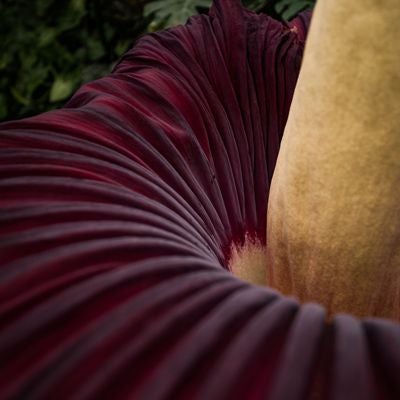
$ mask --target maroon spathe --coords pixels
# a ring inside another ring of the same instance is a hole
[[[264,15],[256,15],[242,8],[238,1],[218,0],[208,15],[193,17],[186,25],[143,37],[122,59],[111,75],[82,87],[63,109],[23,120],[0,125],[0,398],[43,399],[127,399],[307,399],[312,391],[324,399],[345,399],[400,398],[400,327],[385,321],[359,321],[348,316],[338,316],[330,326],[324,323],[324,310],[316,305],[301,305],[270,290],[245,284],[226,271],[230,244],[243,242],[246,233],[265,242],[267,194],[299,69],[310,14],[302,14],[290,24],[281,24]]]

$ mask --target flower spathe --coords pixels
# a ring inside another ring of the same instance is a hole
[[[144,37],[122,59],[111,75],[82,87],[63,109],[20,121],[2,124],[0,135],[0,266],[0,393],[2,398],[157,399],[307,399],[311,393],[330,399],[398,398],[399,394],[400,341],[399,326],[383,320],[360,321],[349,316],[338,316],[327,326],[323,307],[311,304],[302,305],[267,288],[247,284],[226,271],[232,243],[241,244],[247,235],[265,243],[267,196],[300,65],[310,14],[303,14],[288,25],[245,10],[237,1],[216,1],[209,14],[192,18],[187,25]]]

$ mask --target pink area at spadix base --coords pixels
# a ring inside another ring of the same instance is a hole
[[[318,381],[322,398],[343,399],[343,390],[350,390],[353,399],[368,399],[380,392],[396,397],[400,392],[396,371],[400,358],[398,326],[380,321],[359,321],[347,316],[337,318],[331,326],[324,325],[324,311],[316,305],[301,305],[266,288],[249,285],[226,271],[231,244],[243,244],[247,232],[264,244],[267,195],[302,56],[309,14],[303,14],[290,24],[279,23],[264,15],[256,15],[242,8],[237,1],[216,1],[209,15],[195,16],[186,25],[144,37],[123,57],[111,75],[82,87],[63,109],[0,126],[0,368],[0,398],[42,398],[226,399],[306,399]]]

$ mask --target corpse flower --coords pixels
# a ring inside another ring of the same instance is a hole
[[[317,169],[325,161],[317,149],[333,151],[328,158],[334,167],[358,157],[354,152],[344,159],[329,147],[344,142],[338,133],[342,125],[358,134],[348,146],[378,145],[380,157],[372,162],[383,162],[388,174],[394,167],[398,139],[388,142],[378,138],[394,134],[399,75],[395,66],[400,43],[390,41],[391,54],[387,55],[388,38],[398,37],[399,6],[390,0],[385,12],[368,1],[371,10],[352,20],[344,1],[321,0],[315,15],[308,52],[298,86],[272,188],[266,235],[267,199],[281,141],[299,71],[310,14],[302,14],[288,25],[248,11],[235,0],[215,0],[209,14],[194,17],[185,25],[144,37],[122,58],[111,75],[82,87],[62,109],[20,121],[2,123],[0,135],[0,258],[0,398],[20,399],[275,399],[396,399],[400,397],[400,328],[397,322],[370,317],[394,317],[384,306],[371,310],[360,300],[361,308],[351,308],[351,301],[329,303],[329,279],[317,278],[325,270],[316,264],[330,261],[333,270],[351,259],[350,254],[333,262],[326,252],[332,247],[338,255],[340,228],[325,223],[322,212],[311,193],[322,193],[318,201],[330,200],[329,186],[343,178],[340,171],[325,175]],[[394,279],[391,257],[381,263],[387,249],[395,249],[396,217],[390,194],[378,192],[373,199],[381,198],[387,214],[378,221],[377,252],[372,252],[370,272],[377,265],[383,265],[384,277]],[[360,267],[355,261],[348,275],[355,298],[364,298],[363,276],[353,276]],[[360,126],[349,124],[373,103],[377,111]],[[391,223],[384,253],[378,253],[383,224],[389,217]],[[350,113],[335,115],[331,105],[342,106],[342,96],[352,108]],[[357,70],[361,60],[371,66],[371,50],[377,55],[376,70]],[[372,97],[382,79],[382,94],[367,100],[357,96],[362,88]],[[339,142],[322,142],[331,123]],[[299,283],[306,274],[316,289],[305,291]],[[325,252],[310,253],[310,246],[320,238]],[[341,279],[333,280],[338,293],[350,293]],[[361,135],[371,124],[377,128],[376,138]],[[344,41],[357,44],[351,51],[339,52]],[[342,209],[330,201],[328,219]],[[356,77],[354,85],[343,79],[348,73]],[[267,282],[279,290],[253,284]],[[370,53],[364,53],[362,45],[367,40]],[[342,211],[348,219],[357,211]],[[354,224],[364,220],[358,214]]]

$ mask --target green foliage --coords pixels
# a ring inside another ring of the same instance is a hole
[[[206,12],[212,0],[8,0],[0,0],[0,120],[19,118],[39,113],[62,105],[81,84],[105,75],[109,72],[116,61],[132,44],[137,37],[147,31],[152,31],[184,23],[190,16],[199,12]],[[290,19],[300,11],[313,4],[315,0],[243,0],[244,5],[256,11],[263,11],[277,18]]]
[[[211,4],[211,0],[153,0],[145,5],[144,10],[144,17],[152,17],[152,21],[149,27],[149,30],[154,30],[160,27],[165,28],[185,23],[188,18],[193,15],[196,14],[203,9],[208,9]]]
[[[290,20],[294,17],[300,12],[309,8],[313,7],[315,0],[281,0],[276,3],[275,8],[276,12],[285,20]]]
[[[243,4],[250,9],[257,12],[264,10],[271,2],[271,0],[242,0]]]
[[[82,83],[95,79],[108,73],[116,59],[132,45],[133,39],[145,30],[148,23],[142,16],[143,2],[135,0],[6,0],[0,0],[0,7],[0,94],[0,119],[10,119],[24,117],[62,105]]]
[[[151,0],[144,6],[144,16],[152,18],[152,20],[148,28],[149,31],[154,31],[162,28],[166,28],[180,24],[184,24],[188,18],[200,12],[206,11],[210,6],[213,0]],[[246,0],[242,2],[252,10],[259,11],[270,2],[267,0]]]

